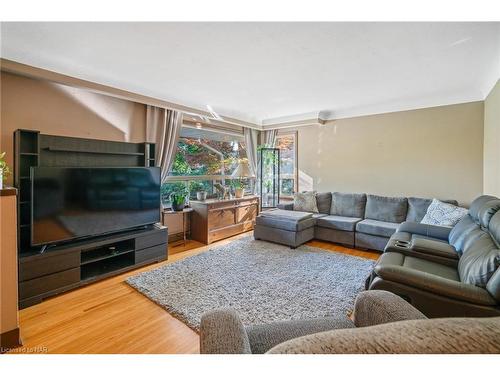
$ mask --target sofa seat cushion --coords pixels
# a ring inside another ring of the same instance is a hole
[[[327,228],[345,231],[354,231],[357,223],[363,219],[359,218],[350,217],[331,215],[326,216],[317,219],[316,224],[317,226]]]
[[[387,222],[370,219],[364,219],[356,224],[356,231],[363,233],[368,234],[385,237],[391,237],[395,233],[397,229],[399,224],[390,222]]]
[[[431,261],[414,257],[409,256],[405,256],[403,263],[403,267],[419,271],[441,277],[447,279],[456,281],[460,281],[459,274],[455,268],[436,263]]]
[[[459,277],[455,268],[446,266],[425,260],[411,257],[396,253],[384,253],[379,259],[374,269],[375,274],[382,279],[402,284],[443,296],[477,304],[489,306],[494,306],[498,303],[485,289],[458,281]]]
[[[367,195],[367,200],[365,214],[364,218],[395,223],[401,223],[406,219],[407,213],[407,198],[403,197],[389,197],[373,195]]]
[[[312,218],[317,219],[322,218],[328,216],[327,214],[319,213],[314,213],[312,216]]]
[[[307,219],[312,218],[314,214],[309,212],[297,211],[286,210],[276,209],[269,210],[265,210],[260,212],[259,216],[264,217],[280,218],[299,221]]]
[[[333,192],[332,196],[330,214],[336,216],[359,217],[364,217],[365,208],[366,202],[366,195],[364,194],[343,193],[337,192]]]

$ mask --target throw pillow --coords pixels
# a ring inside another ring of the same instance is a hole
[[[294,194],[294,211],[302,211],[306,212],[319,213],[316,200],[316,192],[311,191],[309,192],[304,192],[300,193],[300,192]]]
[[[453,227],[468,213],[467,209],[442,202],[436,199],[433,199],[427,210],[427,211],[421,222],[423,224],[427,224],[441,226]]]

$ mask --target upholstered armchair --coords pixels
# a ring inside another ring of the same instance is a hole
[[[428,319],[420,312],[401,298],[389,292],[377,290],[361,292],[356,299],[352,320],[328,318],[298,321],[289,321],[250,326],[244,326],[236,312],[230,309],[221,309],[208,312],[202,317],[200,331],[200,352],[208,354],[287,354],[302,353],[306,354],[379,353],[500,353],[500,317],[490,318],[458,318]]]

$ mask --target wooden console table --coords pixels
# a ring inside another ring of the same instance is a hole
[[[257,196],[252,195],[241,198],[237,198],[225,200],[209,199],[205,201],[191,201],[190,205],[193,209],[191,227],[191,237],[195,240],[207,244],[238,234],[248,231],[253,229],[259,209],[259,200]]]

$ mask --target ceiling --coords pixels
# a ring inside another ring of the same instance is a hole
[[[331,119],[483,100],[500,76],[500,23],[464,23],[1,23],[1,54],[4,58],[164,100],[205,110],[208,104],[218,114],[258,124],[270,124],[302,118],[307,115]]]

